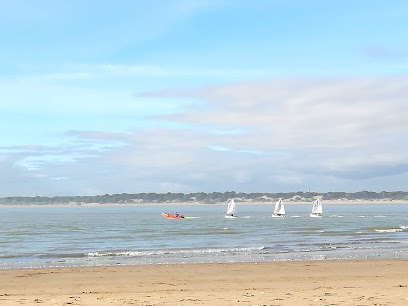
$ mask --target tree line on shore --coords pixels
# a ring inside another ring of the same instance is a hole
[[[93,203],[98,203],[103,204],[110,203],[123,204],[146,203],[203,203],[208,204],[221,203],[233,198],[239,201],[248,201],[256,203],[269,202],[274,201],[280,198],[291,201],[310,201],[318,197],[324,200],[400,200],[408,200],[408,192],[400,191],[394,191],[390,192],[384,191],[379,192],[365,191],[361,191],[352,193],[344,192],[328,192],[324,193],[312,192],[302,192],[270,193],[237,193],[233,191],[217,192],[206,193],[202,192],[190,193],[140,193],[130,194],[126,193],[118,194],[109,194],[90,196],[56,196],[50,197],[44,196],[22,197],[24,196],[6,197],[0,198],[0,204],[57,204],[74,203],[78,204]]]

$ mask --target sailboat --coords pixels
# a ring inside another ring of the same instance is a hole
[[[322,205],[320,199],[318,199],[313,202],[312,210],[310,214],[310,217],[322,217]]]
[[[281,198],[280,200],[279,198],[278,202],[276,202],[274,211],[272,215],[273,218],[281,218],[285,217],[285,209],[284,205]]]
[[[236,204],[233,198],[228,204],[227,208],[227,212],[225,216],[225,218],[236,218],[235,214],[237,213],[236,210]]]

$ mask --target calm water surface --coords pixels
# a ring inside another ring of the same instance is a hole
[[[93,207],[76,206],[64,207],[0,207],[0,268],[145,264],[190,263],[271,261],[292,260],[318,260],[363,258],[408,258],[408,205],[375,204],[377,205],[325,205],[323,218],[309,218],[310,205],[286,205],[287,217],[282,219],[271,218],[273,206],[265,205],[237,205],[239,219],[224,219],[226,205],[158,206],[127,206]],[[166,219],[161,216],[161,211],[178,212],[187,218],[178,220]]]

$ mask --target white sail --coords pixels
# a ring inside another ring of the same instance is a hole
[[[230,216],[234,214],[236,214],[236,204],[233,198],[228,204],[227,211],[227,213],[226,214]]]
[[[322,205],[320,199],[318,199],[313,202],[312,209],[310,216],[313,217],[319,217],[321,216],[323,211],[322,210]]]
[[[285,209],[284,205],[282,201],[282,199],[279,199],[277,203],[276,202],[274,211],[273,216],[284,216],[285,214]]]

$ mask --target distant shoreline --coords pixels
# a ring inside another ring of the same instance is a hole
[[[233,199],[239,204],[244,205],[270,205],[281,199],[287,204],[307,204],[319,199],[325,204],[372,204],[381,203],[408,204],[408,191],[387,191],[375,192],[366,190],[357,192],[304,192],[300,191],[296,192],[279,192],[275,193],[255,192],[250,193],[230,191],[220,192],[211,192],[173,193],[172,192],[162,193],[149,192],[149,193],[132,193],[89,195],[61,196],[46,196],[42,195],[28,196],[9,196],[0,198],[0,205],[10,205],[14,206],[19,205],[36,205],[40,206],[47,205],[76,205],[81,206],[110,205],[222,205]]]
[[[172,206],[223,206],[227,204],[227,202],[210,203],[196,202],[165,202],[161,203],[80,203],[82,204],[74,203],[59,203],[51,204],[53,203],[41,204],[37,203],[17,204],[0,204],[0,208],[13,207],[132,207],[155,206],[171,207]],[[377,200],[343,200],[323,200],[323,205],[385,205],[389,204],[408,205],[408,200],[393,200],[389,199]],[[236,200],[237,205],[249,205],[265,206],[274,205],[275,201],[256,202],[254,201],[242,201]],[[313,201],[284,201],[285,205],[311,205]]]

